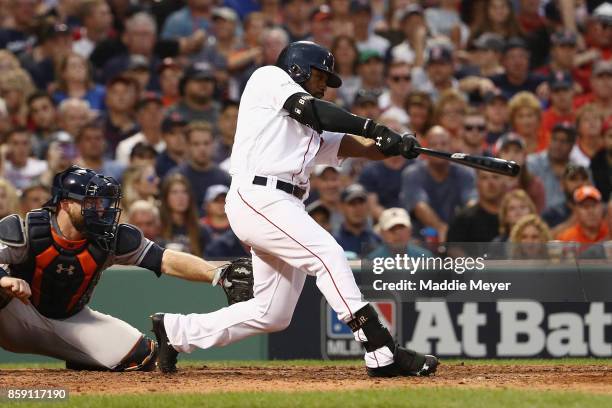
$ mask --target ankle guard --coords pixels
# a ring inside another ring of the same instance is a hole
[[[393,352],[395,352],[395,345],[394,340],[387,328],[383,326],[379,319],[378,314],[370,304],[368,304],[354,314],[354,318],[347,323],[353,332],[357,332],[358,330],[362,329],[367,339],[363,344],[367,352],[371,352],[376,350],[381,347],[386,346]]]

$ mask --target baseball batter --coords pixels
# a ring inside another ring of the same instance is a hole
[[[65,360],[67,368],[77,369],[122,371],[151,370],[155,368],[157,345],[132,326],[116,318],[90,309],[87,305],[103,270],[114,264],[135,265],[149,269],[159,276],[163,273],[190,280],[211,282],[222,277],[214,270],[221,271],[198,257],[162,248],[144,237],[140,230],[128,224],[118,224],[121,189],[116,180],[75,165],[54,177],[52,199],[44,208],[29,212],[24,221],[17,215],[11,215],[0,220],[0,275],[0,347],[12,352],[40,354]]]
[[[310,173],[316,164],[338,166],[344,157],[362,157],[377,160],[396,155],[414,159],[418,154],[412,149],[417,143],[413,136],[399,134],[369,119],[353,115],[331,103],[321,100],[327,87],[341,87],[341,80],[334,72],[334,57],[328,50],[312,42],[295,42],[287,46],[279,55],[276,66],[265,66],[254,72],[247,84],[240,103],[236,135],[231,157],[232,184],[226,200],[226,211],[232,228],[240,240],[251,247],[254,281],[254,298],[207,314],[158,314],[153,316],[153,328],[160,344],[159,365],[163,372],[174,372],[178,352],[191,352],[195,347],[204,348],[226,345],[257,333],[283,330],[289,325],[307,274],[315,276],[317,286],[340,318],[350,326],[357,340],[364,345],[367,371],[370,376],[428,375],[435,372],[438,364],[437,358],[400,347],[381,323],[375,310],[364,301],[342,249],[330,234],[318,225],[305,211],[303,201],[308,194]]]

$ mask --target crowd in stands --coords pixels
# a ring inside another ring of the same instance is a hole
[[[0,217],[37,208],[47,201],[53,175],[74,163],[116,178],[123,184],[122,221],[136,224],[146,236],[169,247],[209,258],[225,259],[248,254],[231,229],[223,208],[231,177],[228,172],[241,94],[250,75],[261,66],[273,64],[281,50],[290,42],[309,39],[332,50],[343,87],[328,90],[323,98],[402,132],[413,131],[421,145],[447,151],[494,156],[520,163],[522,170],[516,178],[470,169],[439,158],[421,156],[413,161],[394,156],[375,163],[351,158],[338,167],[316,167],[305,209],[353,257],[438,253],[448,243],[495,243],[532,244],[505,254],[515,258],[538,256],[549,242],[574,242],[600,249],[601,256],[612,256],[612,2],[597,0],[0,0]]]

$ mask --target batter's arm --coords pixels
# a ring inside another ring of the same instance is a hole
[[[381,160],[386,158],[377,147],[374,140],[359,136],[349,134],[345,134],[339,146],[338,156],[346,158],[350,157],[365,158],[372,160]]]

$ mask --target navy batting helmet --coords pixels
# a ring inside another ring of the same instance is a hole
[[[114,246],[119,217],[121,212],[120,206],[121,192],[121,185],[113,177],[106,177],[91,170],[74,165],[55,175],[52,188],[52,198],[44,207],[56,207],[64,199],[71,199],[81,203],[81,213],[83,217],[83,234],[96,243],[103,249],[112,250]]]
[[[307,41],[298,41],[287,45],[281,52],[277,60],[276,65],[288,73],[293,80],[300,84],[308,80],[311,74],[311,68],[315,68],[328,73],[327,86],[334,88],[340,87],[342,83],[341,79],[334,71],[334,56],[328,49],[313,42]]]

